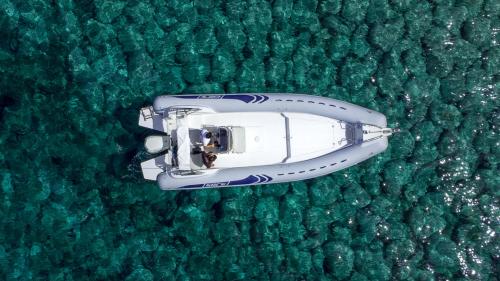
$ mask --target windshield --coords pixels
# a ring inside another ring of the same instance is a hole
[[[219,152],[226,152],[228,151],[229,143],[229,133],[228,129],[224,127],[220,127],[219,129],[218,136],[218,140],[219,146],[218,148]]]

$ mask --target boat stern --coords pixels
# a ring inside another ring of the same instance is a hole
[[[166,167],[166,155],[162,155],[152,159],[145,161],[141,163],[141,168],[143,175],[144,179],[156,181],[159,174],[163,173],[165,171]]]

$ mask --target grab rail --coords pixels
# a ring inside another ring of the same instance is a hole
[[[285,136],[286,142],[286,147],[287,155],[282,161],[282,163],[285,163],[291,156],[291,150],[290,137],[289,118],[283,113],[279,113],[284,117],[285,121],[285,126],[286,132]]]

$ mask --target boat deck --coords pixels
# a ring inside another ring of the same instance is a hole
[[[203,128],[208,127],[218,127],[222,126],[231,127],[243,127],[245,132],[244,136],[245,146],[245,151],[241,153],[218,153],[214,168],[223,168],[253,165],[251,166],[281,163],[287,157],[286,134],[285,118],[280,113],[223,113],[211,114],[209,113],[200,115],[194,114],[188,116],[188,124],[190,129],[199,131]],[[197,158],[201,157],[201,155],[192,155],[194,164],[200,163]],[[195,131],[192,140],[194,145],[196,145],[196,137],[197,132]]]
[[[317,157],[339,149],[347,145],[345,138],[345,123],[335,119],[305,113],[245,112],[233,113],[214,113],[190,114],[187,118],[192,143],[193,147],[198,145],[199,132],[202,128],[223,126],[230,127],[240,127],[244,128],[245,151],[238,153],[218,153],[213,168],[226,168],[250,166],[267,165],[282,163],[292,163]],[[192,154],[192,169],[199,169],[203,168],[200,154]]]

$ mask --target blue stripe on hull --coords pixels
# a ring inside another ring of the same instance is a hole
[[[233,181],[225,182],[220,182],[201,184],[197,184],[184,186],[179,188],[180,189],[202,188],[205,187],[210,188],[221,187],[239,185],[248,185],[262,183],[266,183],[272,180],[272,177],[271,177],[267,175],[251,175],[243,179]]]
[[[268,100],[269,98],[268,96],[262,95],[239,94],[238,94],[236,95],[187,95],[173,96],[175,97],[185,99],[227,99],[238,100],[242,101],[246,103],[262,103]]]

